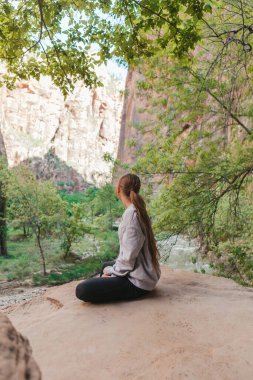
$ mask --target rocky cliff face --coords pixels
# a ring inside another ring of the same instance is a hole
[[[138,151],[146,144],[151,142],[154,138],[152,131],[152,128],[156,125],[157,115],[151,106],[151,102],[145,94],[141,93],[138,88],[138,81],[141,81],[145,79],[145,68],[143,68],[143,73],[135,69],[131,68],[128,72],[126,80],[125,93],[122,114],[122,119],[120,131],[117,158],[121,162],[130,166],[130,167],[135,163],[139,153]],[[143,185],[152,184],[153,192],[159,191],[159,183],[161,176],[151,174],[147,180],[144,176],[145,173],[139,172],[137,173],[141,178]],[[117,166],[114,171],[112,180],[114,185],[121,176],[131,171],[120,166]]]
[[[150,106],[149,101],[143,97],[138,93],[137,84],[138,80],[143,80],[143,75],[136,70],[130,69],[127,73],[125,95],[122,116],[122,120],[119,139],[118,152],[117,158],[127,164],[134,164],[136,157],[136,150],[142,147],[144,143],[150,141],[152,135],[148,133],[142,134],[138,128],[140,126],[152,122],[152,116],[149,112]],[[130,147],[132,140],[135,140],[135,144]]]
[[[11,91],[5,88],[0,88],[0,130],[2,134],[8,160],[10,167],[25,161],[30,162],[32,166],[39,166],[32,164],[33,160],[43,160],[49,151],[54,153],[60,161],[65,163],[75,171],[74,180],[80,175],[85,182],[99,186],[111,180],[112,164],[103,159],[104,154],[108,153],[115,159],[118,147],[121,117],[123,102],[123,92],[125,85],[125,78],[123,74],[116,74],[104,66],[97,68],[97,72],[104,86],[91,90],[85,87],[82,83],[78,83],[73,93],[65,100],[60,92],[47,77],[42,77],[40,81],[33,80],[18,83],[16,89]],[[40,165],[45,173],[47,165]],[[37,175],[43,177],[43,173],[39,171]],[[62,177],[57,176],[58,181]]]

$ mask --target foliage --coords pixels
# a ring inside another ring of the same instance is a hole
[[[65,194],[60,192],[61,198],[69,203],[69,204],[78,203],[82,204],[84,215],[84,219],[91,225],[93,225],[103,229],[103,230],[112,229],[113,225],[113,219],[121,215],[124,210],[123,205],[119,201],[115,194],[115,190],[110,183],[107,183],[100,188],[92,187],[85,190],[84,192],[71,194]]]
[[[151,56],[159,48],[170,46],[172,52],[180,56],[199,40],[198,22],[203,16],[205,12],[210,12],[215,1],[197,0],[185,0],[175,1],[155,0],[93,1],[80,1],[58,0],[54,3],[48,0],[42,1],[22,0],[12,1],[6,0],[1,2],[0,9],[0,59],[6,63],[7,72],[1,76],[1,84],[5,83],[8,88],[13,88],[17,79],[28,79],[32,77],[38,80],[41,75],[49,75],[65,95],[74,88],[76,80],[83,80],[88,87],[101,84],[95,74],[94,66],[115,57],[121,62],[133,62],[137,56]]]
[[[81,192],[77,192],[69,194],[64,192],[59,191],[59,193],[62,199],[67,201],[69,203],[88,203],[92,201],[95,197],[98,190],[98,188],[94,187],[89,187],[91,188],[87,188],[85,191]]]
[[[63,204],[64,211],[64,215],[60,223],[60,228],[59,232],[63,239],[61,247],[64,251],[64,258],[71,254],[71,249],[73,242],[74,242],[83,237],[87,233],[91,232],[91,227],[84,223],[83,219],[85,215],[84,210],[84,206],[81,204],[74,204],[70,206],[67,202]]]
[[[200,31],[202,39],[188,55],[180,60],[171,59],[170,50],[158,51],[157,55],[144,64],[140,61],[139,66],[144,75],[144,80],[139,82],[139,94],[151,102],[151,112],[157,115],[157,122],[142,127],[143,134],[152,132],[153,139],[141,149],[138,160],[131,169],[144,176],[159,175],[162,179],[161,191],[158,197],[154,197],[152,206],[155,211],[154,228],[156,232],[165,231],[174,234],[182,233],[200,239],[202,255],[207,255],[215,268],[222,274],[226,274],[245,284],[252,284],[252,250],[249,237],[252,233],[252,215],[253,209],[251,191],[252,187],[253,155],[252,137],[253,125],[252,105],[248,95],[252,91],[253,77],[252,55],[253,31],[250,26],[253,13],[251,5],[248,1],[237,2],[224,0],[216,6],[211,14],[203,19]]]
[[[114,218],[120,215],[124,209],[123,205],[120,202],[116,196],[113,186],[109,183],[106,183],[103,187],[99,189],[92,203],[93,208],[94,212],[94,216],[96,217],[97,223],[100,227],[104,224],[104,228],[113,229],[113,222]]]

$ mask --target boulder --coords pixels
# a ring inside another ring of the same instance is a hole
[[[32,356],[32,350],[29,343],[29,340],[18,332],[16,330],[10,320],[4,314],[0,313],[0,380],[41,380],[41,372],[37,364]]]

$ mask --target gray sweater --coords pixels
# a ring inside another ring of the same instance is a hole
[[[127,207],[122,216],[122,219],[118,231],[120,246],[119,254],[113,266],[108,266],[104,268],[103,272],[109,274],[113,277],[118,276],[126,276],[137,287],[147,290],[153,290],[155,287],[161,275],[160,264],[157,272],[153,265],[150,251],[149,251],[147,238],[142,231],[137,215],[136,208],[132,202],[131,205]]]

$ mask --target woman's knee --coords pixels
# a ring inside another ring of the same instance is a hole
[[[84,282],[79,283],[76,287],[75,293],[77,298],[83,301],[90,301],[90,293],[88,283],[87,285],[86,281],[82,281]]]

